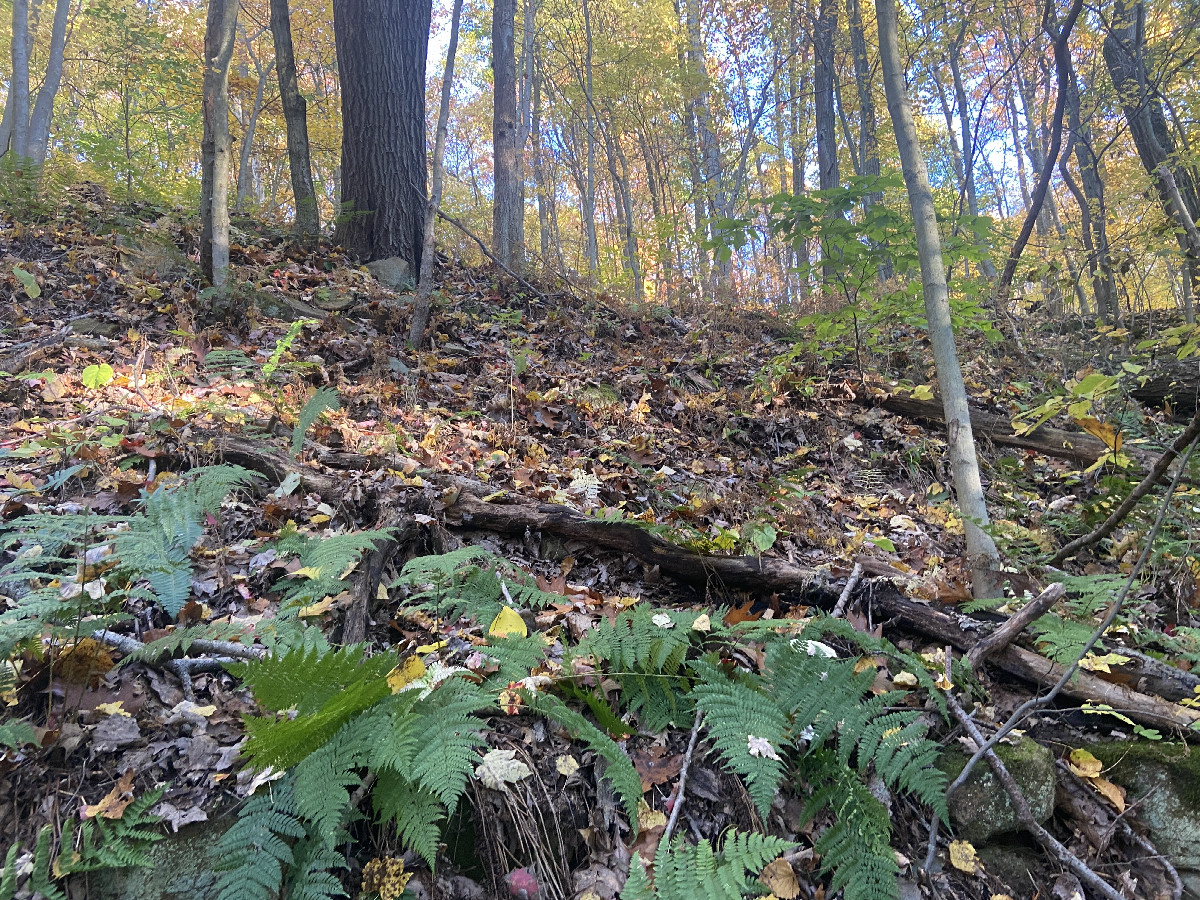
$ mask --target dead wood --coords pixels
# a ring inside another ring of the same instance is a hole
[[[966,654],[973,669],[977,669],[985,659],[1008,646],[1028,625],[1045,613],[1065,595],[1065,586],[1060,583],[1055,583],[1046,588],[1041,594],[1013,615],[991,634],[981,640]]]
[[[405,516],[393,518],[389,523],[380,526],[391,535],[385,540],[377,543],[375,549],[367,552],[360,563],[359,572],[352,594],[352,600],[346,612],[342,633],[342,644],[360,643],[366,639],[370,607],[377,594],[385,568],[398,551],[417,537],[419,526],[411,516]]]

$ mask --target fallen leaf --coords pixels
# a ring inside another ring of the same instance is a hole
[[[110,702],[97,704],[95,710],[106,715],[117,715],[128,716],[131,714],[123,709],[123,701]]]
[[[1106,798],[1121,814],[1126,810],[1126,792],[1125,788],[1099,776],[1090,778],[1092,784],[1100,794]]]
[[[516,635],[522,637],[528,636],[528,630],[524,621],[518,613],[508,606],[503,606],[488,628],[488,634],[494,636],[503,636]]]
[[[770,743],[768,739],[751,735],[748,736],[747,747],[750,756],[763,757],[778,761],[781,759]]]
[[[124,811],[134,799],[132,791],[134,775],[133,769],[127,769],[118,782],[106,796],[97,804],[93,806],[85,806],[82,817],[89,819],[99,817],[110,819],[120,819]]]
[[[1103,768],[1103,763],[1088,751],[1083,749],[1073,749],[1068,757],[1068,768],[1078,776],[1090,779],[1100,775]]]
[[[692,630],[703,632],[710,632],[712,627],[710,617],[707,613],[698,616],[694,621],[692,625]]]
[[[639,801],[638,822],[639,831],[649,831],[656,828],[665,828],[668,820],[666,814],[660,810],[653,810],[645,800]]]
[[[979,870],[979,863],[975,849],[969,841],[957,840],[950,843],[949,850],[951,864],[956,868],[968,874],[976,874]]]
[[[493,749],[485,755],[482,762],[475,770],[475,775],[486,788],[499,791],[507,791],[507,785],[521,780],[532,774],[531,770],[524,762],[514,759],[516,750]]]
[[[792,867],[784,858],[780,857],[771,862],[762,870],[759,881],[781,900],[792,900],[798,896],[800,892],[798,880]]]
[[[556,770],[562,775],[566,777],[570,777],[579,771],[580,765],[578,761],[571,755],[561,755],[556,758]]]
[[[427,671],[425,665],[419,656],[414,655],[405,660],[401,665],[394,668],[387,676],[387,683],[393,694],[398,693],[411,684],[425,676]]]

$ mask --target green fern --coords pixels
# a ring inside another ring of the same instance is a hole
[[[365,551],[374,549],[378,542],[391,538],[386,530],[361,531],[322,537],[303,535],[293,527],[282,531],[274,547],[280,555],[293,554],[298,557],[303,574],[299,577],[281,579],[272,588],[283,592],[283,609],[281,615],[294,615],[297,610],[330,596],[338,594],[350,586],[344,577]]]
[[[590,722],[579,712],[571,709],[555,696],[541,693],[533,694],[525,693],[529,708],[563,727],[573,740],[580,740],[608,763],[604,776],[624,803],[632,829],[636,832],[638,817],[638,805],[642,797],[641,779],[628,757],[612,739]]]
[[[1069,664],[1077,658],[1095,631],[1095,626],[1088,623],[1047,613],[1033,622],[1031,628],[1037,636],[1036,643],[1039,650],[1051,659],[1065,665]],[[1103,643],[1098,641],[1094,648],[1103,651]]]
[[[393,587],[401,586],[414,590],[411,599],[415,608],[432,612],[450,621],[465,616],[485,625],[496,616],[503,605],[510,605],[519,610],[541,608],[563,600],[561,596],[540,590],[532,577],[505,560],[481,548],[467,547],[449,553],[415,558],[405,565]]]
[[[161,799],[164,789],[160,788],[151,791],[132,801],[125,809],[120,818],[110,819],[99,816],[85,821],[76,831],[74,820],[69,820],[63,831],[62,840],[64,855],[59,861],[59,868],[64,874],[96,871],[105,869],[143,867],[152,865],[147,851],[150,845],[163,839],[164,835],[158,825],[162,818],[149,812]],[[79,845],[73,852],[66,850],[73,846]]]
[[[291,842],[304,837],[307,831],[296,815],[292,785],[290,779],[284,779],[267,790],[250,798],[233,825],[219,840],[216,850],[219,876],[217,888],[219,900],[273,900],[282,884],[285,870],[295,862]]]
[[[291,440],[289,458],[294,459],[298,455],[303,446],[304,437],[308,430],[325,411],[340,408],[341,403],[339,395],[335,388],[323,387],[316,390],[301,409],[294,427]]]
[[[0,747],[6,747],[18,750],[23,744],[37,744],[37,737],[31,725],[23,720],[15,719],[0,723]]]
[[[621,894],[622,900],[736,900],[763,895],[765,889],[752,877],[761,871],[766,864],[796,845],[768,835],[729,831],[718,854],[707,839],[695,845],[686,844],[678,835],[669,844],[661,843],[656,851],[653,881],[648,875],[638,855],[634,854],[628,878]]]
[[[244,624],[232,621],[218,620],[214,622],[176,628],[165,636],[149,642],[137,649],[123,656],[117,666],[125,666],[133,662],[154,662],[181,654],[185,655],[197,640],[222,641],[237,643],[252,643],[253,639]]]

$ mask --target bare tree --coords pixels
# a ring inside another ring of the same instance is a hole
[[[885,91],[914,219],[929,336],[933,351],[948,432],[949,453],[958,503],[963,515],[968,559],[976,598],[998,596],[1001,589],[999,552],[986,530],[989,520],[978,464],[966,392],[956,350],[940,236],[927,170],[918,142],[899,49],[895,0],[875,0]]]
[[[493,209],[493,249],[499,259],[510,268],[520,271],[524,262],[524,214],[520,136],[521,128],[518,119],[517,78],[515,39],[516,0],[494,0],[492,24],[493,112],[494,196]]]
[[[229,130],[228,78],[234,47],[239,0],[210,0],[204,42],[203,117],[201,209],[202,228],[200,246],[200,264],[205,277],[216,287],[222,287],[227,279],[229,263],[229,214],[228,193],[232,151]]]
[[[299,90],[292,38],[288,0],[270,0],[270,24],[276,57],[275,62],[286,129],[286,139],[295,212],[293,233],[303,240],[315,240],[320,230],[319,215],[312,176],[305,99]]]

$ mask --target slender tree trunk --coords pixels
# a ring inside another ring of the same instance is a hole
[[[948,432],[948,444],[958,504],[962,512],[974,595],[981,598],[1001,595],[1001,582],[998,550],[986,530],[989,521],[973,437],[966,392],[956,350],[940,239],[932,193],[925,164],[920,150],[900,56],[894,0],[875,0],[885,90],[914,219],[929,335],[932,344]]]
[[[877,132],[877,118],[873,88],[875,78],[869,61],[860,0],[847,0],[846,5],[855,80],[860,110],[859,153],[861,175],[877,179],[881,173]],[[887,281],[893,275],[893,267],[889,257],[880,260],[878,271],[880,281]],[[883,202],[883,194],[878,191],[872,191],[864,197],[864,208]],[[873,242],[877,250],[883,249]]]
[[[546,182],[541,130],[542,93],[540,76],[535,75],[532,87],[531,120],[531,142],[533,173],[539,220],[539,242],[541,259],[544,266],[549,266],[551,261],[551,233],[549,207],[548,186]]]
[[[974,125],[961,71],[961,52],[965,29],[964,25],[957,38],[951,45],[949,59],[961,133],[962,173],[968,213],[973,217],[979,216],[979,208],[975,172],[975,152]],[[987,254],[987,242],[985,238],[979,248],[982,255],[980,262],[980,272],[990,281],[996,277],[996,268]]]
[[[415,348],[420,348],[430,315],[435,251],[435,223],[443,192],[443,168],[444,150],[447,138],[450,101],[463,0],[455,0],[453,8],[434,145],[431,178],[431,196],[425,221],[424,236],[416,295],[414,299],[414,314],[410,329],[409,342]]]
[[[837,74],[835,69],[834,40],[837,28],[838,11],[837,0],[820,0],[819,11],[813,34],[814,58],[814,96],[819,190],[828,190],[840,186],[840,176],[836,137],[837,121],[835,112],[834,91]],[[836,281],[836,264],[827,252],[822,252],[825,258],[822,279],[826,291],[831,290]]]
[[[583,219],[586,254],[589,270],[595,278],[599,273],[599,251],[596,225],[595,160],[595,134],[593,76],[592,64],[594,48],[591,20],[590,0],[582,0],[582,7],[585,35],[584,83],[585,101],[586,154],[584,194],[583,199]]]
[[[235,207],[239,212],[243,212],[246,204],[254,193],[254,172],[252,161],[254,139],[263,107],[267,77],[276,64],[273,60],[265,69],[253,50],[252,39],[240,28],[247,52],[256,68],[257,80],[255,95],[250,113],[246,122],[240,152],[236,186]]]
[[[806,104],[804,98],[806,92],[805,75],[807,71],[807,52],[809,44],[801,41],[801,18],[798,0],[789,0],[790,44],[791,57],[789,61],[788,78],[790,98],[789,134],[791,162],[791,191],[797,197],[805,192],[805,171],[807,163],[807,135],[803,127],[806,117]],[[807,267],[809,261],[807,247],[792,249],[791,264],[801,270],[797,277],[795,293],[798,301],[802,303],[807,299],[809,290]]]
[[[200,263],[204,276],[216,287],[221,288],[227,280],[229,264],[229,211],[228,194],[232,152],[229,130],[228,77],[234,46],[239,0],[210,0],[204,42],[205,62],[204,75],[201,210],[202,228],[200,246]]]
[[[270,24],[276,57],[276,69],[282,107],[286,126],[286,140],[295,212],[293,234],[303,242],[315,241],[320,232],[319,213],[312,173],[306,116],[307,104],[299,89],[292,38],[288,0],[270,0]]]
[[[45,77],[32,109],[25,155],[40,169],[47,157],[54,104],[62,78],[68,23],[71,0],[57,0],[53,22]]]
[[[713,126],[709,81],[700,18],[700,0],[686,0],[686,22],[688,38],[688,57],[692,76],[696,81],[697,87],[691,104],[698,137],[706,206],[710,221],[706,224],[710,240],[716,244],[722,237],[714,223],[730,215],[719,142]],[[715,291],[718,297],[727,297],[731,288],[732,261],[715,252],[711,270],[716,276]]]
[[[492,26],[494,193],[493,212],[493,250],[503,264],[514,271],[523,269],[524,251],[523,205],[519,135],[515,41],[516,0],[494,0]]]
[[[9,148],[13,130],[13,118],[14,92],[11,88],[7,94],[2,117],[0,117],[0,159],[6,154]]]
[[[399,258],[415,271],[423,250],[425,223],[428,209],[425,110],[425,73],[432,0],[334,0],[334,19],[342,103],[342,219],[335,239],[363,261]]]
[[[11,146],[17,159],[17,164],[22,165],[28,144],[30,108],[29,66],[30,60],[29,0],[13,0],[11,49],[12,73],[10,89],[13,99],[13,123],[11,137]]]

